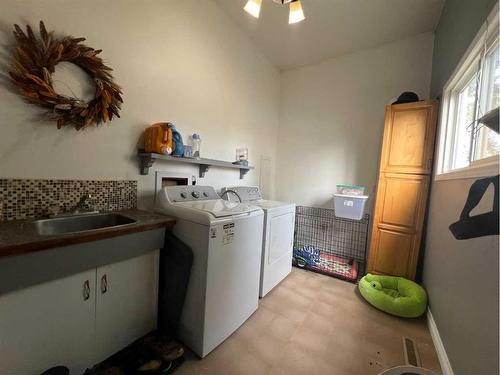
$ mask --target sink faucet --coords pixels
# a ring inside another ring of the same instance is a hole
[[[70,213],[73,214],[79,213],[80,211],[84,206],[87,202],[89,200],[92,198],[92,195],[88,193],[87,193],[83,195],[78,203],[73,209]]]

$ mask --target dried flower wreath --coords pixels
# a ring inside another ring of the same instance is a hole
[[[22,96],[29,102],[49,109],[48,113],[49,117],[57,121],[57,127],[60,128],[68,124],[74,125],[77,130],[112,120],[114,116],[119,117],[119,110],[123,101],[121,96],[122,92],[120,87],[114,83],[111,73],[112,69],[104,64],[102,59],[97,56],[102,50],[95,50],[83,44],[84,38],[75,38],[68,36],[56,38],[53,31],[47,32],[44,23],[40,20],[40,38],[36,37],[29,25],[26,26],[26,35],[18,25],[14,25],[14,35],[16,39],[16,45],[9,74],[14,84]],[[94,98],[88,102],[80,99],[59,94],[54,90],[51,75],[55,70],[55,66],[62,61],[73,63],[81,68],[90,75],[95,84],[95,91]]]

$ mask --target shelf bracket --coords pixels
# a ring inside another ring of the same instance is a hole
[[[243,179],[245,175],[249,172],[249,169],[241,169],[239,170],[240,172],[240,179]]]
[[[155,160],[150,154],[146,154],[144,155],[140,155],[139,159],[140,165],[140,174],[143,175],[148,175],[149,171],[149,168],[151,168]]]
[[[205,176],[206,171],[209,169],[209,165],[204,164],[200,164],[199,167],[199,178],[204,178]]]

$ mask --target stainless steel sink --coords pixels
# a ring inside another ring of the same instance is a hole
[[[39,235],[54,235],[70,233],[75,233],[106,228],[121,226],[134,223],[137,221],[135,220],[120,214],[114,213],[103,213],[101,214],[85,214],[38,220],[32,222],[35,227],[35,229]]]

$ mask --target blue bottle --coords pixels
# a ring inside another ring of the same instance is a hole
[[[184,154],[184,146],[181,134],[176,129],[174,124],[170,123],[168,123],[168,127],[172,129],[172,135],[174,142],[175,146],[172,152],[173,157],[174,156],[178,156],[182,157]]]

